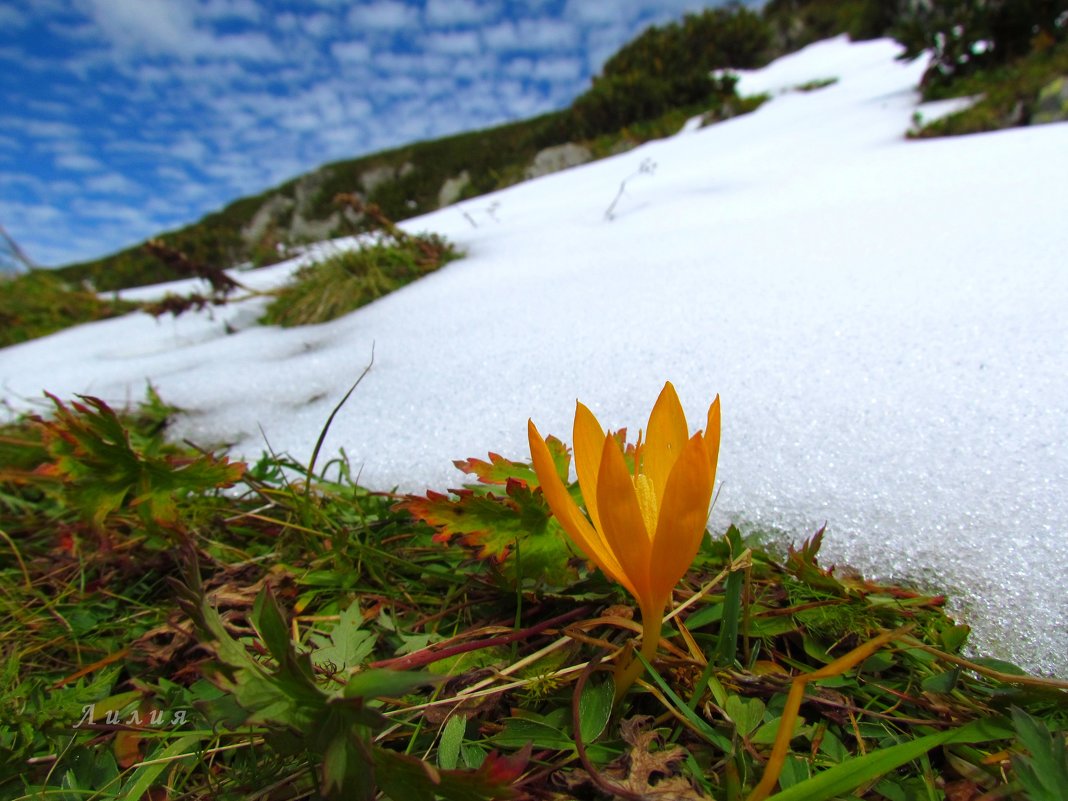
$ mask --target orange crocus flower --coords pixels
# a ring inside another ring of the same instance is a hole
[[[633,472],[629,471],[621,447],[613,436],[606,434],[589,408],[577,402],[574,426],[574,462],[586,510],[583,514],[557,473],[548,446],[532,421],[528,421],[528,436],[534,469],[550,509],[577,547],[610,578],[621,584],[637,601],[642,618],[642,655],[650,662],[656,651],[664,614],[674,588],[692,563],[705,531],[716,471],[720,439],[720,405],[718,395],[708,410],[706,429],[691,436],[679,398],[671,382],[666,383],[650,415],[644,442],[640,433],[635,451]],[[617,700],[641,673],[641,663],[636,659],[617,668]]]

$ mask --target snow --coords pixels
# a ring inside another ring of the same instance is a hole
[[[643,146],[630,152],[471,200],[453,207],[405,223],[407,229],[439,232],[467,250],[467,257],[343,319],[320,326],[282,330],[255,325],[263,300],[159,322],[140,314],[87,325],[0,352],[0,376],[9,410],[41,409],[41,391],[96,394],[115,404],[141,400],[146,382],[186,412],[173,433],[254,460],[267,445],[306,461],[329,412],[375,353],[373,369],[335,420],[323,453],[344,449],[367,486],[418,491],[455,487],[463,480],[450,461],[492,451],[526,459],[526,418],[569,441],[575,398],[585,401],[605,425],[637,431],[666,379],[673,381],[696,427],[717,391],[723,398],[723,440],[713,533],[733,521],[796,543],[827,523],[823,560],[952,595],[952,611],[973,626],[975,648],[1040,672],[1068,677],[1068,446],[1068,279],[1063,189],[1068,182],[1068,127],[1060,124],[945,140],[907,141],[924,64],[897,62],[898,47],[887,40],[856,44],[835,38],[741,76],[740,91],[771,94],[773,100],[750,115]],[[295,265],[291,263],[239,276],[264,288],[283,281]],[[626,190],[609,222],[604,212],[628,175]],[[838,82],[804,93],[793,87],[828,77]],[[655,163],[655,174],[639,174],[646,159]]]

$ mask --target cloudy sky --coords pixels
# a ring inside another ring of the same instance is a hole
[[[717,0],[121,0],[0,0],[0,222],[38,264],[57,265],[99,256],[194,220],[234,199],[263,190],[328,161],[360,155],[405,143],[519,119],[565,106],[588,85],[607,57],[649,25],[680,17],[684,12],[720,4]]]

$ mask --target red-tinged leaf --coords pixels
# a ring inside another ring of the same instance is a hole
[[[454,465],[463,472],[476,477],[480,483],[494,485],[505,485],[511,480],[518,480],[532,488],[539,486],[537,476],[530,463],[513,461],[493,452],[489,452],[489,461],[474,458],[454,461]],[[546,441],[557,472],[563,481],[567,484],[570,465],[570,455],[565,445],[557,437],[549,436]]]
[[[845,586],[833,575],[835,568],[823,569],[818,565],[817,556],[821,546],[825,527],[822,527],[798,549],[789,546],[787,565],[788,570],[800,579],[811,586],[831,591],[838,595],[845,595]]]
[[[487,754],[483,763],[475,772],[484,776],[489,782],[507,786],[513,784],[527,769],[533,749],[533,743],[529,742],[522,748],[510,756],[502,756],[495,750]]]
[[[547,445],[558,475],[565,484],[569,484],[570,459],[571,461],[570,453],[562,441],[551,435],[546,438],[546,445]],[[531,488],[538,486],[537,482],[530,484]]]
[[[180,456],[154,442],[134,442],[129,431],[111,408],[102,400],[87,396],[68,406],[54,396],[49,395],[56,409],[51,420],[37,419],[48,461],[35,469],[35,475],[56,482],[49,490],[60,494],[97,526],[101,526],[107,516],[125,507],[138,512],[144,521],[167,526],[175,524],[178,514],[177,500],[184,496],[230,486],[244,474],[245,465],[206,455],[192,457]]]
[[[460,470],[470,475],[474,475],[481,483],[493,485],[504,485],[510,480],[517,479],[529,484],[532,480],[536,484],[536,475],[531,465],[509,460],[495,453],[489,452],[489,462],[474,458],[466,460],[455,460],[454,465]]]
[[[572,556],[568,539],[551,513],[540,491],[536,492],[523,480],[512,478],[505,483],[503,495],[478,486],[454,491],[449,495],[429,491],[425,497],[410,496],[398,505],[416,518],[436,528],[435,541],[448,542],[458,536],[464,545],[475,550],[477,557],[500,565],[502,572],[511,579],[530,578],[556,586],[565,586],[578,576],[568,563]]]
[[[510,761],[522,756],[522,751],[515,756],[500,761],[500,776],[496,772],[498,768],[488,755],[485,763],[477,771],[455,770],[441,770],[418,758],[375,746],[373,752],[376,779],[380,790],[396,801],[433,801],[440,798],[450,801],[494,801],[512,798],[515,794],[512,786],[529,760],[529,751],[523,761],[523,766],[516,772],[519,763]]]

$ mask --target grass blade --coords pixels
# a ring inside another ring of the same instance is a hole
[[[905,764],[922,756],[935,747],[953,742],[964,743],[983,742],[1005,736],[1005,730],[996,725],[989,725],[992,721],[978,721],[962,727],[920,737],[910,741],[875,751],[843,762],[787,789],[769,797],[768,801],[823,801],[843,795]]]
[[[141,798],[150,789],[161,773],[177,760],[196,753],[195,747],[203,737],[198,734],[191,734],[179,738],[172,743],[157,756],[140,764],[136,769],[131,777],[130,783],[124,786],[123,790],[118,798],[136,801]]]

